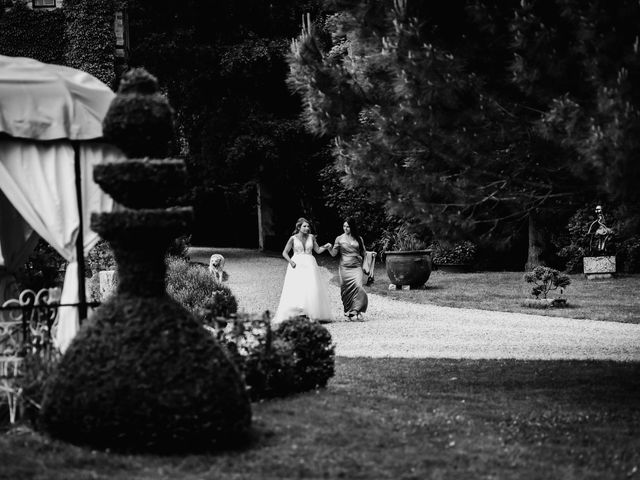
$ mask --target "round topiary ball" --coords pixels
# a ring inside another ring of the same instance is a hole
[[[247,440],[251,419],[251,408],[246,388],[237,369],[221,346],[194,317],[175,301],[167,297],[144,298],[120,295],[106,301],[73,341],[46,385],[41,418],[43,428],[54,437],[77,444],[120,451],[170,453],[202,451],[237,445]]]
[[[205,309],[207,312],[207,316],[214,319],[220,317],[228,318],[237,312],[238,308],[238,303],[230,288],[223,284],[218,284],[212,295],[205,305]]]
[[[277,338],[274,339],[268,352],[253,351],[241,360],[246,384],[248,385],[251,397],[255,400],[265,398],[284,396],[299,391],[296,373],[296,357],[293,345],[289,342]]]
[[[103,135],[105,140],[120,148],[127,157],[132,158],[152,157],[163,158],[169,156],[170,146],[174,138],[173,113],[168,101],[159,91],[157,79],[141,68],[126,72],[121,81],[121,85],[103,121]]]
[[[295,360],[292,390],[300,392],[320,387],[325,387],[329,379],[335,374],[335,348],[329,331],[322,325],[303,316],[299,316],[284,320],[273,332],[274,341],[279,340],[290,343]]]

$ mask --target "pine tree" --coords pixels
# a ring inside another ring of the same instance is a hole
[[[513,46],[517,59],[513,66],[514,82],[520,90],[545,100],[544,111],[535,127],[542,136],[568,148],[579,157],[573,168],[590,185],[593,198],[607,199],[633,208],[640,205],[640,193],[636,187],[640,176],[639,148],[640,108],[640,5],[635,1],[625,0],[620,2],[557,0],[551,8],[542,8],[542,2],[523,1],[511,27],[517,40]],[[552,62],[544,51],[552,52]]]
[[[634,188],[615,189],[624,176],[629,186],[637,182],[635,97],[632,86],[637,70],[631,47],[637,6],[627,1],[622,7],[595,0],[584,5],[576,0],[502,2],[498,1],[450,2],[438,9],[416,2],[379,0],[371,2],[337,2],[338,12],[316,26],[307,23],[301,36],[292,45],[289,82],[302,95],[307,127],[315,133],[334,137],[335,168],[347,186],[365,187],[374,200],[383,201],[388,211],[446,236],[462,231],[508,239],[510,234],[528,226],[530,241],[530,262],[535,265],[545,244],[540,226],[568,216],[578,203],[596,195],[619,197],[621,202],[634,202]],[[626,25],[620,38],[615,32],[617,24]]]
[[[307,125],[314,133],[334,136],[335,169],[345,173],[344,180],[348,185],[367,189],[374,200],[384,201],[388,211],[398,217],[416,219],[421,225],[440,223],[450,224],[451,217],[457,217],[457,227],[469,219],[462,214],[476,199],[461,200],[468,195],[467,172],[478,167],[479,159],[476,150],[483,147],[483,140],[479,133],[485,118],[483,97],[475,75],[466,72],[461,61],[447,51],[424,41],[418,20],[407,14],[406,2],[398,2],[387,13],[383,7],[389,2],[368,2],[337,13],[327,19],[325,26],[332,34],[332,46],[326,53],[321,50],[312,25],[308,24],[299,40],[293,42],[290,85],[303,94],[306,108],[304,114]],[[475,197],[483,195],[479,188]]]

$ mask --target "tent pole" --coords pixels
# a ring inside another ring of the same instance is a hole
[[[78,234],[76,240],[76,252],[78,267],[77,271],[78,277],[78,296],[79,302],[78,307],[80,324],[87,318],[87,310],[85,284],[84,244],[83,233],[83,221],[82,192],[81,187],[82,183],[80,163],[80,147],[78,141],[72,141],[74,152],[75,183],[79,217],[78,228]]]

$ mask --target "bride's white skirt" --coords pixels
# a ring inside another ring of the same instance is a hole
[[[331,307],[326,282],[323,278],[313,255],[309,254],[294,254],[292,260],[296,265],[295,269],[288,264],[279,305],[272,323],[279,323],[289,318],[301,315],[305,315],[314,320],[332,320]]]

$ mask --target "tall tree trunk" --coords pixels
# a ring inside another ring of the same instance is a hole
[[[527,272],[537,266],[544,265],[543,261],[541,258],[545,245],[545,240],[543,231],[540,227],[538,220],[534,212],[530,212],[528,219],[528,256],[525,268]]]

